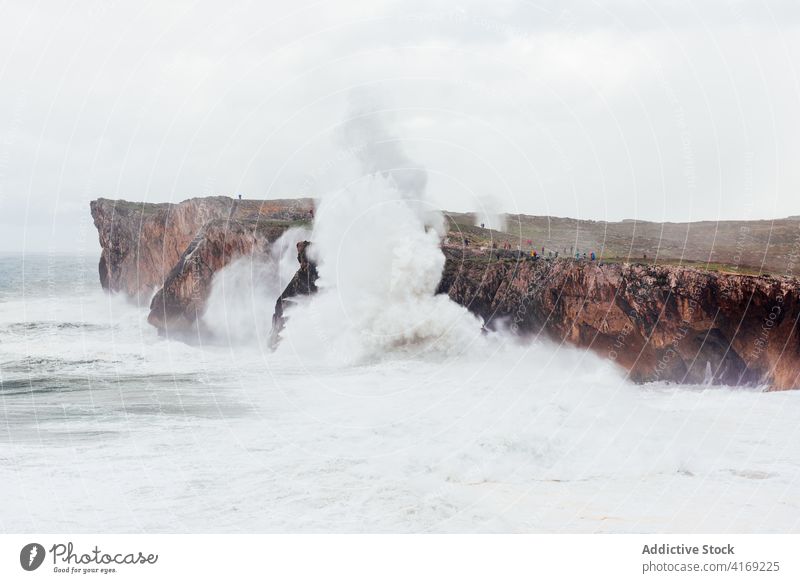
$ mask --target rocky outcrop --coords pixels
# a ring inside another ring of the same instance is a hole
[[[190,199],[177,204],[165,203],[137,203],[120,200],[100,199],[90,202],[91,213],[98,232],[102,250],[99,265],[100,282],[104,289],[125,294],[141,303],[149,302],[154,293],[161,288],[167,275],[178,262],[188,247],[206,224],[214,220],[246,221],[261,220],[308,221],[313,204],[310,199],[268,200],[235,200],[228,197],[217,196]]]
[[[676,266],[659,266],[552,259],[535,259],[512,252],[483,253],[445,246],[446,266],[437,292],[445,294],[482,318],[490,330],[502,327],[522,336],[538,336],[591,350],[623,366],[635,382],[661,381],[696,384],[765,385],[775,390],[800,388],[800,333],[797,324],[800,313],[800,283],[797,279],[723,274]],[[296,293],[314,293],[316,272],[301,267],[297,275],[302,287],[288,286],[279,300],[273,320],[274,343],[283,324],[283,306]]]
[[[774,389],[800,388],[800,333],[796,324],[800,315],[800,283],[796,278],[732,274],[680,266],[533,258],[510,251],[478,250],[474,246],[489,230],[473,233],[473,247],[467,248],[444,244],[446,263],[438,290],[483,318],[489,328],[505,327],[518,334],[538,335],[595,351],[623,366],[635,382],[662,381],[740,385],[766,385]],[[262,252],[289,227],[311,219],[311,201],[236,201],[223,197],[187,200],[179,204],[143,204],[101,199],[92,203],[92,212],[103,249],[100,264],[100,277],[103,288],[136,297],[154,294],[149,321],[163,332],[187,336],[202,332],[199,325],[214,274],[237,257]],[[298,243],[299,270],[276,302],[269,344],[276,346],[285,323],[284,310],[294,297],[316,292],[317,269],[307,256],[308,242]]]
[[[439,290],[480,316],[491,326],[505,326],[517,333],[543,336],[593,350],[627,368],[631,379],[638,382],[662,381],[738,385],[765,384],[777,390],[800,387],[800,332],[796,326],[800,311],[800,282],[792,278],[722,274],[685,267],[591,262],[557,259],[515,258],[512,253],[494,260],[453,248],[446,248],[447,262]]]
[[[300,267],[277,300],[272,320],[272,326],[269,339],[269,347],[273,350],[277,347],[280,341],[280,334],[285,327],[286,319],[284,314],[286,306],[291,303],[295,297],[309,295],[317,292],[316,282],[318,278],[317,266],[308,258],[307,252],[310,245],[308,241],[297,242],[297,257]]]
[[[231,220],[226,219],[216,219],[207,223],[189,244],[175,265],[167,275],[162,287],[155,295],[151,303],[148,322],[157,328],[160,333],[175,338],[190,339],[205,335],[201,318],[210,292],[214,274],[238,257],[256,255],[267,252],[270,244],[279,238],[293,223],[282,221],[259,219]]]

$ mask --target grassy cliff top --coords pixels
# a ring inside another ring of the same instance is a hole
[[[593,250],[598,258],[611,262],[635,262],[689,266],[721,272],[758,275],[763,273],[792,276],[800,275],[800,219],[794,217],[773,220],[676,223],[657,223],[625,220],[620,222],[588,221],[556,217],[519,215],[507,215],[507,226],[503,232],[474,226],[474,215],[462,213],[446,213],[451,241],[456,242],[463,238],[469,239],[471,246],[491,246],[494,241],[500,249],[507,241],[515,251],[518,245],[527,252],[534,248],[539,254],[545,247],[545,254],[558,251],[560,257],[574,257],[575,252],[590,254]]]

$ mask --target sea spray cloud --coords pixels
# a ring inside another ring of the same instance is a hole
[[[413,163],[404,151],[398,138],[391,135],[376,114],[362,107],[353,109],[350,119],[343,127],[340,139],[347,145],[363,145],[355,152],[365,174],[383,174],[392,176],[399,192],[403,194],[420,196],[424,194],[428,179],[426,170]]]
[[[358,112],[352,115],[342,134],[346,141],[366,141],[368,147],[358,149],[363,175],[344,187],[320,197],[312,237],[312,257],[317,263],[320,276],[318,295],[289,310],[284,344],[326,354],[331,361],[349,363],[378,358],[387,351],[413,353],[434,350],[450,354],[464,351],[472,342],[480,341],[481,321],[443,295],[435,295],[445,262],[440,246],[445,230],[442,214],[425,200],[426,172],[406,157],[398,141],[385,129],[377,115]]]
[[[444,295],[434,296],[445,260],[439,248],[439,235],[434,229],[425,227],[417,213],[399,194],[389,178],[368,175],[342,192],[330,196],[320,205],[313,237],[320,276],[318,296],[311,299],[314,309],[308,312],[313,318],[303,318],[304,309],[293,310],[289,316],[289,342],[299,338],[328,338],[335,349],[334,360],[347,362],[359,361],[377,356],[388,350],[443,350],[447,352],[463,350],[480,332],[480,323],[462,307],[452,302]]]
[[[445,233],[444,219],[440,211],[426,202],[428,178],[427,170],[421,165],[412,161],[403,149],[401,139],[389,131],[386,120],[389,114],[380,108],[373,95],[356,92],[351,96],[351,109],[346,122],[342,127],[339,137],[342,147],[353,152],[360,166],[359,171],[362,176],[382,176],[391,180],[391,186],[409,207],[413,208],[425,225],[435,228],[443,237]]]

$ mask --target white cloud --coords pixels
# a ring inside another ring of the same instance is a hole
[[[673,220],[764,217],[800,214],[797,134],[800,123],[798,8],[792,3],[728,2],[507,2],[250,3],[80,3],[76,5],[11,3],[0,21],[0,250],[95,248],[93,233],[76,238],[76,224],[86,229],[89,199],[101,196],[148,200],[177,200],[198,195],[241,192],[252,197],[306,195],[342,179],[349,165],[334,136],[346,113],[352,87],[365,87],[381,96],[411,157],[429,168],[431,197],[453,211],[474,208],[489,194],[512,210],[591,218]]]

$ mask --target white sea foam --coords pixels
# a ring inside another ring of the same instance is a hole
[[[289,308],[283,349],[311,355],[326,362],[345,364],[361,363],[399,355],[455,355],[482,344],[482,321],[443,295],[435,295],[446,261],[440,247],[446,230],[442,213],[426,200],[427,172],[404,153],[400,140],[391,135],[382,113],[364,109],[367,99],[362,95],[355,98],[353,109],[342,129],[341,137],[345,145],[357,154],[360,164],[359,175],[350,182],[323,195],[318,202],[310,254],[317,264],[319,273],[319,293]]]
[[[615,368],[589,353],[547,343],[521,347],[499,337],[483,351],[434,359],[398,357],[372,364],[349,367],[331,366],[291,351],[265,353],[256,346],[191,346],[162,339],[144,321],[145,311],[100,295],[62,297],[54,314],[48,301],[31,298],[0,303],[2,379],[32,381],[2,392],[0,414],[0,529],[8,531],[461,531],[795,531],[799,507],[793,492],[800,473],[800,456],[796,451],[798,393],[763,393],[722,388],[629,385]],[[54,326],[15,326],[35,323],[49,322]]]
[[[407,199],[391,178],[379,174],[362,178],[341,191],[323,197],[318,209],[313,235],[312,257],[317,263],[320,276],[318,283],[319,293],[289,310],[284,342],[291,346],[282,349],[298,351],[327,361],[351,364],[384,357],[389,353],[433,353],[456,354],[481,341],[481,321],[443,295],[435,296],[445,260],[440,248],[441,216],[422,206],[419,201]]]

